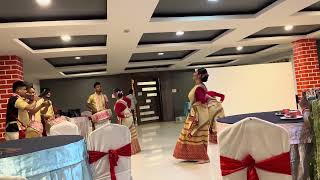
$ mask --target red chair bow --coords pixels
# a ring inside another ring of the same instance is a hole
[[[225,176],[247,168],[247,180],[259,180],[258,173],[257,175],[256,168],[271,172],[284,174],[291,175],[290,157],[290,153],[288,152],[287,152],[267,159],[256,163],[252,156],[250,155],[247,156],[242,160],[241,161],[222,156],[220,156],[220,163],[222,174],[222,176]]]
[[[130,143],[116,150],[109,150],[108,153],[104,152],[94,151],[88,151],[89,157],[89,163],[91,164],[97,161],[106,155],[109,154],[109,158],[110,170],[111,180],[116,180],[115,170],[115,166],[119,165],[117,163],[119,159],[119,156],[124,156],[128,157],[131,156],[131,145]]]

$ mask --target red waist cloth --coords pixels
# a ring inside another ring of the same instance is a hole
[[[291,153],[287,152],[276,156],[274,156],[259,162],[255,162],[251,155],[246,156],[243,160],[237,160],[222,156],[220,156],[220,160],[221,166],[222,176],[225,176],[247,168],[247,180],[259,180],[258,173],[257,175],[256,168],[258,168],[267,171],[277,173],[291,175],[290,156],[290,154]]]
[[[91,164],[97,161],[103,157],[108,154],[109,155],[109,159],[110,169],[111,180],[116,180],[115,170],[115,166],[119,165],[117,163],[119,159],[119,156],[127,156],[127,157],[131,156],[131,143],[128,144],[116,150],[109,150],[108,153],[104,152],[94,151],[88,151],[89,157],[89,163]]]

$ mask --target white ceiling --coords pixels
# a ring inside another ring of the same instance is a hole
[[[151,18],[152,15],[158,3],[158,0],[108,0],[107,3],[108,20],[85,20],[5,23],[0,23],[0,55],[17,55],[24,59],[24,63],[25,77],[38,79],[61,78],[68,77],[126,73],[149,71],[153,71],[156,69],[130,70],[125,71],[125,67],[134,67],[170,64],[175,64],[167,68],[160,68],[156,70],[169,70],[195,68],[187,66],[195,62],[236,59],[237,60],[223,66],[263,63],[290,56],[291,54],[291,42],[298,39],[309,37],[311,38],[320,36],[320,31],[315,32],[305,36],[289,36],[243,39],[267,27],[291,25],[305,25],[320,24],[320,12],[298,12],[301,10],[319,1],[320,0],[280,0],[264,9],[255,15],[204,16],[194,17],[183,17]],[[64,48],[37,50],[33,50],[20,41],[19,38],[50,37],[65,35],[100,35],[107,34],[107,46],[103,47],[86,47]],[[231,29],[211,41],[202,42],[155,44],[149,45],[138,45],[138,43],[144,33],[151,33],[185,31],[215,30],[216,29]],[[96,55],[98,54],[107,54],[108,58],[108,65],[86,65],[56,68],[43,59],[48,58],[73,56]],[[132,53],[137,53],[171,51],[178,51],[181,50],[196,50],[191,54],[182,59],[164,61],[138,62],[129,62]],[[260,45],[268,45],[271,44],[280,44],[255,54],[245,55],[239,55],[216,57],[206,57],[209,55],[224,48],[229,47]],[[65,76],[59,72],[64,71],[84,70],[101,68],[106,67],[106,72],[73,75]],[[129,30],[129,33],[125,33],[124,30]]]

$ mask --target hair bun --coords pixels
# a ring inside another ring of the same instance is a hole
[[[207,82],[209,75],[208,73],[204,73],[206,74],[202,74],[201,77],[201,81],[203,82]]]

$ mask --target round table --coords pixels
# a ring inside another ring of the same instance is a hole
[[[274,115],[278,112],[276,111],[272,112],[267,112],[255,113],[245,114],[230,116],[216,120],[219,121],[217,122],[229,124],[233,124],[245,118],[250,117],[256,117],[269,122],[276,124],[280,124],[297,123],[303,123],[303,119],[291,120],[283,120],[278,116]]]
[[[9,141],[0,143],[0,176],[18,176],[25,177],[29,180],[48,179],[67,179],[88,180],[92,179],[89,169],[90,168],[87,162],[87,152],[85,143],[82,136],[51,136],[39,138],[26,139]]]
[[[306,129],[305,126],[304,121],[303,119],[291,120],[284,120],[280,119],[280,117],[275,115],[276,112],[263,112],[259,113],[255,113],[245,114],[230,116],[223,118],[217,120],[217,128],[218,132],[222,131],[225,128],[237,122],[249,117],[256,117],[261,119],[278,125],[284,128],[288,131],[290,144],[296,144],[311,143],[311,136],[310,129]]]

